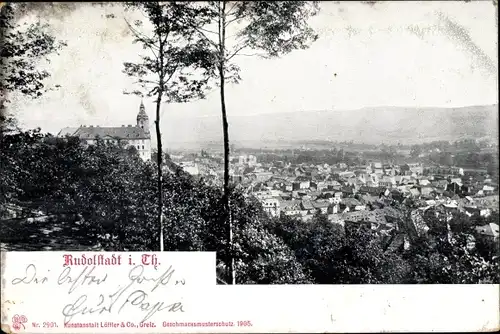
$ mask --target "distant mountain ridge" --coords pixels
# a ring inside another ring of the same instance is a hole
[[[498,104],[492,105],[451,108],[413,107],[369,107],[356,110],[334,111],[301,111],[286,113],[277,113],[242,116],[231,116],[229,111],[230,139],[233,143],[239,142],[320,140],[337,141],[351,141],[378,144],[415,143],[442,140],[452,141],[463,138],[498,138]],[[174,118],[165,120],[164,131],[167,141],[173,145],[188,142],[192,143],[221,142],[222,134],[220,117],[198,117],[187,119]]]

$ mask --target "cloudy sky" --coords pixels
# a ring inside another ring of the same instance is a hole
[[[327,2],[321,3],[321,13],[310,21],[321,37],[309,49],[296,51],[279,59],[268,60],[249,57],[237,58],[243,80],[240,84],[227,87],[228,116],[276,113],[304,110],[342,110],[373,106],[424,106],[447,107],[498,104],[497,85],[497,22],[492,1],[469,2],[384,2],[373,5],[348,2],[337,3]],[[40,126],[44,131],[56,132],[63,126],[77,126],[81,124],[108,125],[134,124],[140,101],[137,97],[123,95],[123,90],[132,88],[130,79],[122,73],[123,61],[133,61],[142,50],[134,44],[123,17],[134,18],[117,6],[93,7],[88,4],[81,4],[72,11],[29,15],[26,20],[47,20],[55,36],[68,44],[59,55],[51,58],[50,64],[42,64],[53,74],[49,83],[62,85],[60,89],[34,101],[13,97],[12,109],[26,128]],[[220,115],[220,110],[217,92],[213,92],[204,100],[181,105],[165,105],[163,126],[167,140],[175,136],[176,120]],[[153,116],[153,101],[144,101],[149,115]],[[105,18],[110,13],[116,14],[114,19]]]

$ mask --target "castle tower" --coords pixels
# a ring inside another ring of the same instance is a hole
[[[140,108],[139,112],[137,116],[137,127],[139,127],[143,129],[146,134],[149,134],[149,118],[146,113],[145,110],[145,109],[142,99],[141,101]]]

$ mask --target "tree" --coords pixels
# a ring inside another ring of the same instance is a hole
[[[498,179],[499,172],[499,168],[498,159],[492,159],[491,161],[487,162],[486,169],[487,167],[487,173],[493,177],[497,178]]]
[[[155,221],[154,208],[156,190],[153,165],[142,161],[136,154],[130,155],[128,151],[121,147],[105,143],[99,138],[96,145],[86,147],[81,144],[80,139],[75,137],[57,138],[42,134],[36,130],[9,134],[1,138],[0,142],[2,149],[1,164],[7,168],[0,178],[0,210],[7,204],[16,204],[28,213],[41,212],[54,218],[54,223],[65,221],[70,225],[77,219],[81,220],[77,230],[69,233],[84,233],[85,241],[92,245],[99,243],[105,250],[154,250],[159,240],[158,230],[152,228]]]
[[[316,213],[310,222],[306,224],[299,220],[288,217],[279,218],[270,224],[271,231],[293,250],[299,262],[315,284],[344,284],[403,283],[409,271],[409,265],[397,254],[384,252],[379,238],[373,231],[363,228],[344,228],[338,224],[332,224],[324,214]]]
[[[0,127],[1,133],[16,126],[15,118],[7,114],[6,107],[8,100],[8,95],[15,92],[31,98],[37,98],[41,96],[51,88],[45,87],[44,82],[50,75],[47,71],[38,69],[37,66],[41,60],[47,60],[50,55],[56,53],[66,44],[62,41],[58,41],[47,32],[48,25],[39,22],[26,25],[18,24],[19,18],[28,3],[4,3],[0,12],[0,31],[2,43],[0,50],[1,59],[0,64]]]
[[[27,170],[27,165],[32,161],[36,161],[36,154],[32,153],[37,143],[41,142],[43,136],[38,129],[29,131],[13,133],[0,136],[0,146],[2,149],[2,154],[0,154],[0,166],[2,166],[2,173],[0,173],[0,205],[3,211],[5,205],[17,199],[25,193],[24,188],[20,185],[20,180],[25,180],[29,182],[29,178],[36,174],[30,174],[31,170]]]
[[[447,166],[452,166],[453,164],[453,159],[454,161],[452,154],[449,152],[444,152],[440,157],[440,163]]]
[[[317,3],[302,1],[258,2],[244,1],[213,1],[206,3],[193,3],[193,10],[197,9],[205,17],[206,25],[202,27],[194,27],[202,39],[207,42],[208,49],[212,55],[210,59],[213,65],[211,74],[219,81],[224,146],[224,206],[226,210],[229,227],[229,239],[232,240],[232,232],[229,202],[229,160],[230,150],[227,114],[225,84],[232,82],[237,83],[240,79],[238,66],[231,61],[237,56],[243,55],[248,56],[248,50],[261,51],[260,56],[271,57],[277,57],[290,52],[295,49],[302,49],[307,48],[310,42],[316,40],[317,36],[307,24],[307,19],[318,12]]]
[[[194,28],[200,25],[199,15],[193,15],[192,11],[187,10],[188,3],[164,2],[135,2],[128,4],[128,8],[143,12],[146,22],[138,21],[127,23],[135,37],[134,42],[142,44],[143,49],[150,51],[150,56],[140,56],[141,60],[135,63],[129,62],[124,62],[124,72],[129,76],[137,78],[137,83],[146,93],[142,91],[134,91],[130,93],[142,96],[155,97],[156,109],[156,116],[155,123],[157,144],[158,202],[158,217],[160,233],[160,251],[164,249],[163,242],[163,197],[162,182],[163,172],[162,141],[160,128],[161,114],[160,115],[162,101],[169,103],[183,103],[195,98],[202,98],[208,78],[205,73],[207,59],[206,48],[203,40],[196,39]],[[142,29],[145,24],[149,26]]]
[[[281,240],[263,227],[249,226],[241,231],[239,238],[240,249],[236,263],[237,273],[236,282],[240,284],[306,284],[311,282],[302,265],[297,259],[293,251]]]
[[[420,146],[418,145],[412,145],[410,151],[410,155],[412,158],[416,158],[419,157],[422,152],[422,150]]]
[[[342,162],[344,161],[345,153],[344,155],[344,151],[342,148],[338,150],[337,153],[337,157],[338,161]]]
[[[494,260],[485,259],[474,249],[470,248],[471,235],[464,233],[455,233],[446,238],[436,238],[430,239],[424,238],[415,243],[412,247],[409,253],[405,255],[409,262],[412,268],[412,279],[407,283],[457,284],[498,283],[499,279],[498,268],[498,259]]]

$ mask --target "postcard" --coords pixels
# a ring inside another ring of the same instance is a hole
[[[0,91],[0,185],[1,327],[7,333],[181,333],[495,331],[500,327],[499,264],[498,6],[496,1],[358,1],[187,1],[161,2],[2,3],[0,13],[1,40]]]

